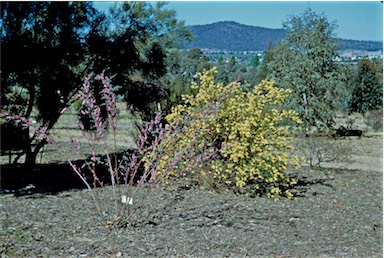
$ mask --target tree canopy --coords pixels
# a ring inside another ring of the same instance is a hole
[[[292,89],[293,93],[288,105],[295,107],[304,123],[305,128],[314,126],[318,128],[328,127],[332,125],[332,119],[341,95],[344,91],[345,80],[342,76],[340,68],[334,61],[337,54],[337,49],[334,31],[336,27],[336,22],[329,22],[324,15],[320,15],[309,9],[302,14],[297,16],[291,16],[283,25],[287,32],[286,39],[275,46],[269,48],[260,71],[264,77],[263,79],[273,79],[280,87]]]
[[[164,3],[151,4],[144,2],[126,2],[116,5],[107,13],[98,12],[90,2],[3,2],[1,10],[1,53],[2,57],[1,76],[2,89],[1,94],[2,110],[29,118],[35,109],[37,113],[37,118],[48,131],[54,126],[64,108],[70,105],[71,98],[81,86],[83,78],[90,73],[98,73],[103,72],[107,75],[113,77],[116,85],[120,86],[120,92],[133,109],[148,115],[149,102],[158,101],[163,97],[161,86],[154,84],[155,80],[164,75],[166,68],[165,59],[168,49],[182,40],[187,40],[192,36],[181,21],[176,20],[174,11],[164,9]],[[45,143],[41,140],[32,151],[32,136],[25,151],[28,162],[33,163],[38,152]],[[142,99],[143,91],[150,97]]]
[[[379,109],[382,107],[383,100],[382,97],[382,89],[383,91],[382,81],[379,77],[381,73],[377,74],[377,70],[375,62],[372,62],[367,59],[362,59],[358,64],[358,70],[354,82],[355,82],[351,101],[351,111],[356,112],[364,112]]]

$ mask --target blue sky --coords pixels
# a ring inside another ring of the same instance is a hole
[[[336,21],[338,26],[336,32],[337,36],[344,39],[367,40],[383,41],[383,6],[381,2],[377,1],[329,1],[325,2],[305,1],[248,1],[244,2],[240,1],[216,1],[212,2],[202,1],[171,1],[167,6],[168,9],[176,9],[178,19],[186,21],[186,25],[206,24],[221,21],[234,21],[248,25],[260,26],[270,28],[282,28],[282,22],[286,20],[289,15],[298,15],[304,12],[308,7],[319,14],[324,13],[329,21]],[[105,9],[114,3],[106,2],[95,2],[95,8]]]

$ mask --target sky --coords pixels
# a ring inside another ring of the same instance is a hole
[[[234,21],[242,24],[272,28],[282,28],[283,21],[286,21],[289,15],[299,15],[309,8],[319,14],[325,14],[329,22],[336,21],[338,27],[335,32],[337,37],[345,39],[383,41],[383,4],[379,1],[272,1],[175,1],[171,1],[165,8],[176,10],[178,20],[184,20],[186,25],[196,25],[207,24],[222,21]],[[95,7],[102,10],[105,10],[114,3],[108,2],[95,2]]]

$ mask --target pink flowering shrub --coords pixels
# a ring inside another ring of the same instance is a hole
[[[118,111],[116,105],[116,95],[110,79],[102,74],[95,76],[95,80],[100,80],[103,86],[101,90],[101,103],[97,103],[94,94],[91,83],[92,76],[90,75],[85,78],[82,88],[75,97],[75,101],[80,101],[82,107],[81,114],[90,118],[93,130],[86,130],[81,120],[78,121],[78,126],[82,133],[82,139],[86,139],[86,145],[79,140],[72,138],[72,142],[77,152],[79,152],[81,147],[85,145],[89,150],[91,156],[81,167],[69,160],[70,165],[75,173],[76,173],[92,193],[92,197],[96,206],[96,210],[100,215],[104,213],[98,197],[96,188],[100,187],[104,187],[105,183],[102,179],[103,170],[99,171],[99,163],[107,167],[112,188],[112,194],[114,202],[115,215],[121,216],[127,211],[131,214],[130,205],[125,205],[119,200],[123,196],[128,197],[132,196],[147,184],[154,186],[158,183],[155,176],[155,171],[149,167],[144,166],[143,159],[144,153],[154,151],[163,136],[165,132],[162,127],[161,122],[161,113],[157,114],[154,120],[144,125],[139,134],[136,144],[137,148],[130,153],[124,152],[121,158],[117,156],[118,151],[116,145],[116,137],[118,121]],[[105,155],[105,160],[101,159],[97,152],[101,145]],[[106,110],[106,119],[103,119],[101,113],[101,106]],[[113,138],[112,142],[106,138],[112,133]],[[107,153],[113,148],[114,153]],[[88,178],[92,178],[91,182]]]
[[[136,195],[147,185],[154,187],[160,182],[159,174],[171,172],[177,167],[182,169],[178,172],[184,174],[197,169],[207,162],[215,157],[219,150],[213,141],[197,148],[193,145],[180,149],[167,159],[169,161],[167,165],[161,164],[164,160],[164,155],[168,155],[159,146],[164,145],[164,141],[171,139],[175,142],[179,141],[183,136],[185,125],[196,123],[195,118],[187,116],[171,126],[163,124],[161,115],[159,111],[153,120],[144,123],[137,137],[136,148],[130,152],[118,157],[116,145],[116,133],[118,121],[115,92],[109,78],[101,74],[96,76],[96,79],[101,81],[103,86],[101,91],[103,103],[97,104],[91,85],[91,76],[85,78],[82,89],[76,96],[76,101],[80,101],[82,106],[82,115],[89,116],[94,130],[87,130],[79,120],[78,125],[82,133],[82,139],[86,139],[86,145],[79,140],[71,139],[78,152],[83,144],[87,147],[92,155],[82,166],[78,166],[71,161],[69,161],[72,168],[91,192],[99,215],[104,212],[97,194],[97,187],[105,187],[101,175],[102,171],[98,171],[97,163],[103,163],[108,169],[111,184],[115,210],[116,215],[121,216],[127,212],[130,216],[136,205],[124,205],[124,201],[120,201],[120,197],[129,198]],[[207,117],[218,111],[214,104],[202,112],[202,117]],[[97,148],[100,144],[106,154],[104,161],[97,155]],[[102,120],[100,104],[104,107],[107,113],[107,119]],[[148,189],[146,193],[135,200],[142,202],[148,194]],[[106,140],[109,133],[114,136],[113,141]],[[107,153],[113,143],[114,153]],[[158,167],[163,167],[160,172]]]

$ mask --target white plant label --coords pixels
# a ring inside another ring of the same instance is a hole
[[[133,198],[129,197],[125,195],[122,195],[121,200],[122,203],[132,205],[133,203]]]

